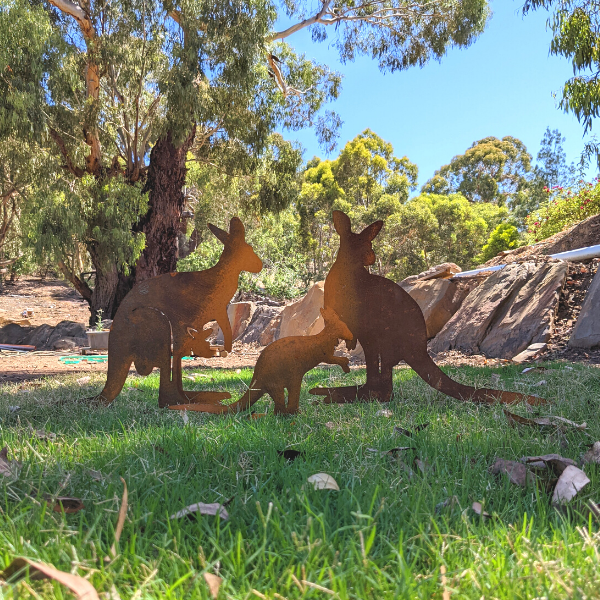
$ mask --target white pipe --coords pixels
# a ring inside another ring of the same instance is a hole
[[[577,249],[560,253],[549,255],[553,258],[564,260],[570,260],[574,261],[590,259],[600,257],[600,245],[593,246]]]
[[[580,261],[600,257],[600,245],[587,247],[578,249],[549,255],[549,257],[561,260]],[[504,268],[508,264],[503,264],[490,267],[484,267],[473,270],[460,272],[453,275],[452,277],[461,277],[475,275],[482,272],[496,271]]]

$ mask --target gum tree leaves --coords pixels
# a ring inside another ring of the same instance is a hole
[[[69,588],[75,595],[78,600],[99,600],[99,596],[94,587],[85,579],[79,576],[61,571],[51,566],[24,558],[15,558],[3,573],[3,579],[6,580],[16,581],[25,577],[28,570],[30,580],[51,579]]]
[[[504,413],[507,417],[511,425],[519,424],[523,425],[532,426],[549,427],[553,426],[555,427],[568,426],[583,430],[587,428],[587,423],[578,424],[565,418],[558,416],[552,416],[533,418],[522,417],[503,408]]]
[[[527,470],[526,466],[518,462],[501,459],[498,459],[490,468],[490,472],[496,475],[505,474],[511,483],[523,487],[534,484],[535,482],[535,475]]]
[[[15,476],[18,472],[22,465],[19,461],[13,460],[8,460],[8,447],[4,446],[0,451],[0,476],[9,477]]]
[[[585,487],[590,481],[583,471],[571,465],[566,467],[559,478],[553,493],[552,503],[556,505],[565,504],[571,501],[583,487]]]
[[[218,503],[212,503],[206,504],[201,502],[190,505],[170,516],[170,520],[197,515],[203,515],[214,516],[218,515],[221,519],[226,520],[229,518],[229,514],[222,504]]]
[[[318,473],[307,478],[308,483],[312,484],[315,490],[332,490],[339,491],[340,489],[337,483],[334,478],[329,475],[325,473]]]

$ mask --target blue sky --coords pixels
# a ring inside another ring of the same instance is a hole
[[[567,60],[549,55],[551,32],[546,29],[547,12],[539,11],[523,17],[520,11],[522,0],[491,0],[493,15],[486,30],[472,46],[463,50],[453,49],[438,63],[433,61],[424,67],[387,75],[380,74],[376,63],[365,57],[342,66],[334,48],[328,48],[328,41],[318,44],[313,43],[306,29],[287,40],[298,50],[344,74],[340,98],[328,106],[339,113],[344,122],[335,156],[344,144],[366,128],[370,128],[393,145],[397,156],[405,155],[419,166],[419,185],[423,184],[441,166],[448,163],[454,155],[461,154],[476,140],[489,136],[501,137],[510,135],[521,139],[535,159],[546,127],[558,128],[567,139],[564,145],[568,161],[577,161],[583,148],[582,127],[574,116],[558,109],[553,93],[559,94],[565,80],[572,76],[572,67]],[[304,158],[308,159],[315,155],[325,157],[311,131],[287,132],[286,137],[298,139],[305,148]],[[329,30],[330,39],[336,33]]]

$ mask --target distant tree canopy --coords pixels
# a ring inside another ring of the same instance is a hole
[[[499,206],[512,205],[519,202],[519,195],[526,189],[528,182],[527,174],[531,171],[531,156],[522,142],[515,137],[507,136],[501,139],[490,137],[477,141],[462,155],[455,156],[449,164],[442,167],[422,188],[422,193],[435,193],[439,194],[460,193],[473,202],[493,202]]]

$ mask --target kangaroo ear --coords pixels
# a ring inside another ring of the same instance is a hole
[[[377,236],[383,226],[384,222],[379,220],[366,227],[359,235],[364,239],[371,241]]]
[[[214,225],[210,223],[208,223],[208,227],[213,234],[224,244],[226,244],[229,238],[229,234],[225,231]]]
[[[245,239],[245,228],[241,220],[237,217],[233,217],[230,222],[230,235],[233,237]]]
[[[344,212],[337,210],[333,210],[333,219],[334,227],[336,231],[340,236],[351,233],[351,223],[349,218]]]

